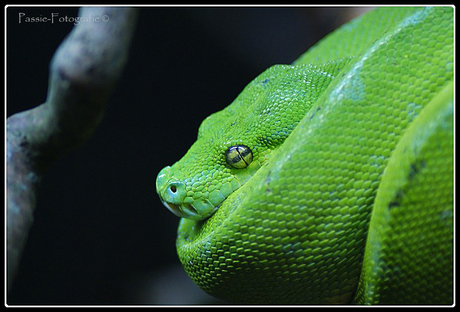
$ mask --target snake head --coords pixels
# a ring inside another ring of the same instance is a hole
[[[330,73],[312,65],[299,66],[275,65],[260,75],[249,84],[231,105],[205,119],[199,128],[197,140],[181,160],[161,170],[157,177],[156,188],[163,204],[177,216],[197,220],[204,220],[210,217],[230,195],[248,181],[260,167],[266,163],[274,150],[278,149],[320,94],[320,87],[329,82],[333,77]],[[338,67],[332,63],[333,68]]]
[[[172,166],[168,166],[162,169],[159,173],[156,180],[156,186],[157,192],[164,206],[179,217],[197,220],[204,220],[210,217],[219,207],[222,202],[232,193],[248,180],[259,167],[258,163],[251,160],[250,164],[247,150],[238,154],[238,151],[234,152],[234,148],[229,148],[232,152],[230,156],[232,156],[231,161],[237,161],[236,167],[232,168],[221,160],[216,160],[212,161],[212,166],[206,166],[201,159],[206,159],[205,155],[212,154],[212,150],[208,144],[203,144],[197,141],[184,158]],[[193,168],[199,168],[210,168],[208,169],[193,171]],[[238,163],[238,155],[243,155],[241,159]],[[244,169],[242,164],[246,165]]]

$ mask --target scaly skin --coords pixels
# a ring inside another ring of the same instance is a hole
[[[407,303],[452,304],[453,231],[453,9],[449,7],[431,8],[386,8],[375,10],[341,27],[303,55],[292,66],[280,65],[271,67],[249,84],[231,105],[207,118],[200,127],[197,141],[180,161],[160,172],[157,179],[157,191],[165,205],[182,218],[178,231],[177,247],[180,260],[188,274],[202,289],[215,296],[239,303],[294,303],[313,304],[349,303],[372,304]]]

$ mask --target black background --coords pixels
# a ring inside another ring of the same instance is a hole
[[[327,8],[305,7],[300,8],[162,7],[140,8],[139,19],[126,69],[111,98],[103,122],[86,145],[56,162],[47,173],[40,188],[33,226],[30,231],[17,278],[7,298],[7,304],[126,304],[147,303],[166,304],[223,303],[207,296],[195,287],[182,270],[175,251],[176,230],[179,219],[162,206],[155,191],[155,178],[160,169],[178,160],[195,140],[199,124],[206,116],[227,106],[250,81],[272,64],[290,64],[319,39],[361,11],[354,8]],[[25,13],[25,17],[51,17],[51,13],[58,13],[58,17],[77,17],[79,9],[71,7],[7,7],[7,116],[43,103],[46,99],[49,61],[57,47],[74,25],[68,22],[19,23],[19,12]]]

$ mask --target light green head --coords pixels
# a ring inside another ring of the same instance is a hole
[[[281,145],[312,105],[333,77],[330,70],[310,65],[293,66],[283,65],[275,65],[264,72],[249,84],[230,106],[204,119],[199,129],[197,140],[183,158],[170,167],[166,167],[159,172],[156,182],[157,192],[165,206],[178,216],[198,220],[203,220],[211,216],[228,196],[242,185],[262,166],[269,160],[271,153]]]

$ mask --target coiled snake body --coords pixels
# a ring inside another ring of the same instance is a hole
[[[377,8],[339,28],[304,54],[292,65],[278,65],[271,67],[249,84],[230,106],[206,118],[200,127],[197,140],[184,157],[172,166],[164,168],[157,177],[157,191],[165,205],[182,218],[178,231],[177,248],[180,260],[190,277],[209,294],[239,303],[332,304],[337,303],[383,304],[391,303],[453,304],[453,7],[428,7],[406,8]]]

